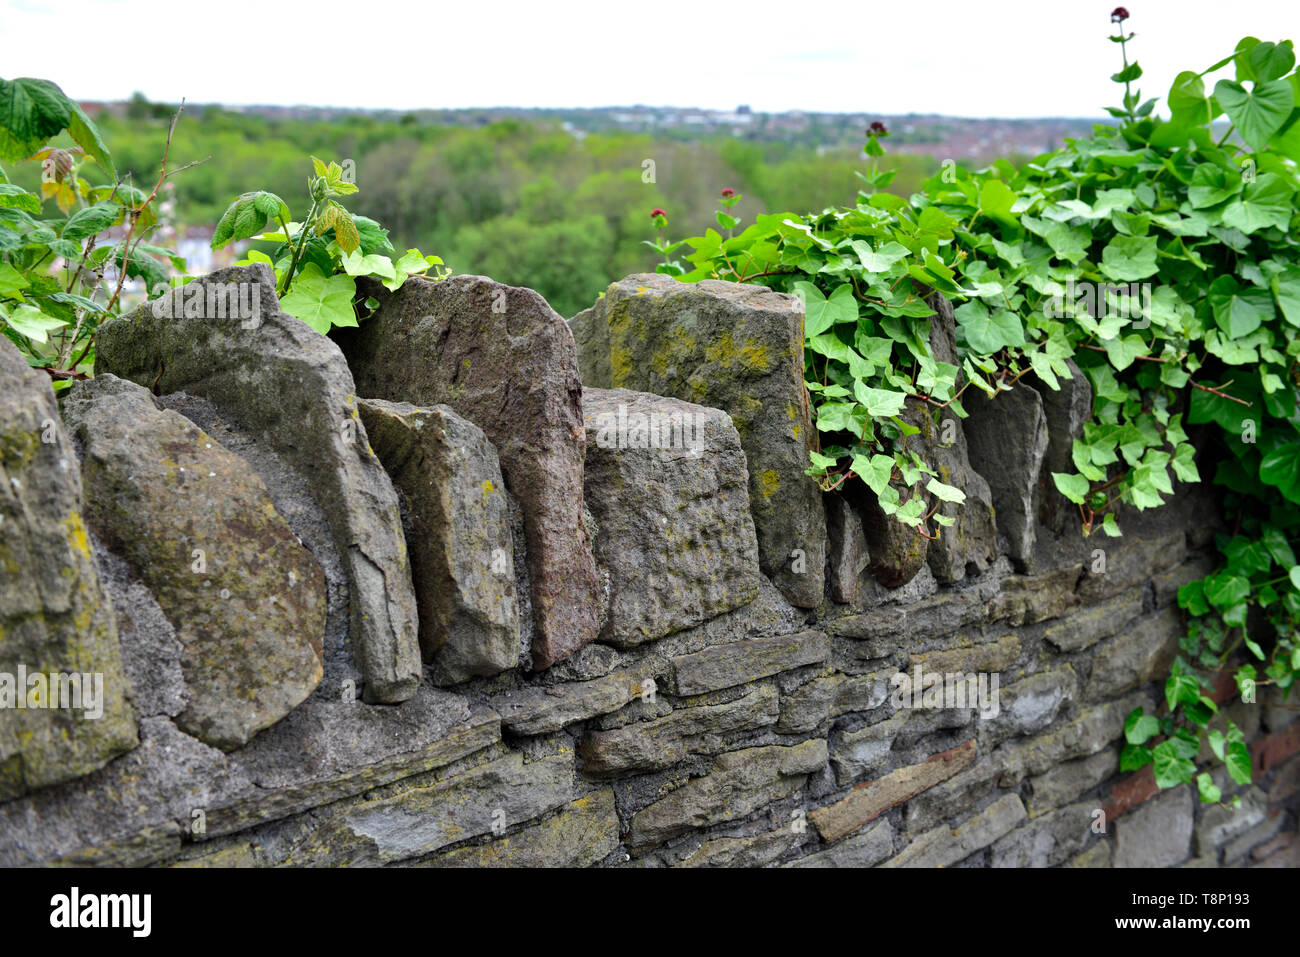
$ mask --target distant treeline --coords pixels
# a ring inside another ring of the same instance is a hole
[[[478,273],[540,291],[561,315],[570,316],[591,304],[609,282],[632,272],[653,270],[657,255],[640,243],[653,235],[651,209],[667,210],[671,239],[697,235],[713,225],[721,189],[731,187],[746,197],[732,212],[747,226],[759,212],[806,212],[853,201],[860,183],[853,173],[866,167],[866,157],[852,148],[818,153],[793,143],[748,142],[721,135],[689,143],[626,133],[592,133],[580,139],[561,129],[508,120],[474,128],[423,124],[414,117],[345,116],[329,121],[272,118],[209,108],[186,110],[177,128],[170,157],[172,167],[211,156],[210,160],[175,177],[176,221],[185,226],[212,226],[235,195],[262,188],[279,194],[301,215],[311,154],[327,160],[353,160],[360,193],[348,198],[349,209],[382,222],[399,250],[411,246],[440,255],[457,273]],[[136,185],[149,189],[155,180],[171,108],[135,101],[124,118],[105,114],[96,119],[121,171],[131,171]],[[939,165],[929,158],[894,154],[883,161],[899,170],[890,190],[907,196]],[[653,182],[647,182],[646,160],[653,161]],[[31,167],[17,179],[40,176]]]

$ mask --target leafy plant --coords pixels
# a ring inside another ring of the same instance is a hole
[[[1029,374],[1053,390],[1078,367],[1093,387],[1093,415],[1072,447],[1074,471],[1052,474],[1057,490],[1078,507],[1082,531],[1120,535],[1119,508],[1157,508],[1175,493],[1174,481],[1198,482],[1209,458],[1235,532],[1217,541],[1226,564],[1214,575],[1180,589],[1179,602],[1192,618],[1166,689],[1166,716],[1130,715],[1123,768],[1153,763],[1161,787],[1192,781],[1199,742],[1216,711],[1212,677],[1243,647],[1257,662],[1239,666],[1235,681],[1248,701],[1262,683],[1290,692],[1299,663],[1300,573],[1293,550],[1300,522],[1300,421],[1296,405],[1300,341],[1300,235],[1295,212],[1300,154],[1300,85],[1292,44],[1243,39],[1229,56],[1199,73],[1181,72],[1169,91],[1167,120],[1132,87],[1142,69],[1128,58],[1127,10],[1114,12],[1124,67],[1111,78],[1125,87],[1121,106],[1108,109],[1119,122],[1016,167],[1004,160],[976,172],[949,164],[909,200],[878,191],[889,180],[874,168],[886,129],[873,123],[863,151],[874,161],[856,205],[809,214],[766,214],[734,238],[713,231],[690,239],[688,282],[711,277],[758,283],[799,296],[805,307],[805,377],[823,447],[812,453],[810,472],[827,491],[857,477],[871,487],[884,511],[928,538],[952,522],[938,508],[963,499],[906,441],[919,430],[905,418],[908,403],[965,417],[961,398],[972,385],[993,398]],[[937,360],[930,345],[931,295],[937,291],[955,302],[957,364]],[[1241,732],[1229,722],[1206,739],[1235,781],[1249,781],[1249,762]],[[1227,67],[1235,73],[1206,92],[1206,77]],[[1202,799],[1219,799],[1210,778],[1198,777]],[[1216,140],[1213,124],[1225,114],[1231,126]],[[1195,446],[1186,428],[1205,425]]]
[[[168,169],[168,157],[179,111],[171,119],[157,183],[147,195],[128,179],[119,179],[112,158],[97,128],[74,101],[48,80],[22,78],[0,82],[0,161],[41,163],[42,179],[39,195],[15,184],[0,170],[0,330],[23,351],[30,365],[47,370],[56,389],[66,387],[71,379],[84,377],[94,358],[93,343],[101,321],[121,311],[124,284],[129,277],[142,280],[150,287],[166,282],[171,269],[184,270],[185,262],[175,251],[146,241],[159,224],[153,203],[165,181],[188,166]],[[88,166],[95,166],[110,182],[94,186],[82,174]],[[44,204],[52,198],[59,214],[46,217]],[[56,145],[50,141],[64,134],[76,145]]]
[[[289,222],[289,207],[278,195],[265,191],[244,192],[227,209],[215,228],[210,247],[217,250],[236,240],[251,239],[275,243],[272,256],[254,249],[238,265],[263,262],[273,267],[282,308],[323,334],[334,326],[357,326],[355,277],[372,275],[390,289],[398,289],[410,275],[424,275],[432,269],[438,280],[448,275],[441,258],[410,249],[396,261],[383,253],[394,251],[386,230],[375,221],[349,212],[336,199],[359,191],[339,163],[325,162],[312,156],[314,176],[307,178],[311,208],[302,222]],[[279,231],[264,232],[271,221],[279,222]],[[361,307],[373,309],[374,300],[367,300]]]

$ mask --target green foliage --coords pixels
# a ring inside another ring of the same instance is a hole
[[[96,126],[60,88],[47,80],[23,78],[0,82],[0,160],[40,165],[38,193],[0,176],[0,330],[21,349],[30,365],[48,370],[56,389],[66,387],[73,378],[84,376],[93,359],[94,334],[105,317],[120,313],[124,280],[138,277],[151,284],[165,280],[169,266],[184,266],[176,252],[145,242],[158,221],[151,204],[167,177],[166,160],[156,188],[148,195],[128,180],[118,180],[114,162]],[[110,182],[94,186],[84,176],[92,165]],[[45,202],[52,199],[58,211],[46,217]],[[62,145],[50,142],[63,135],[69,140]]]
[[[1201,73],[1180,73],[1169,93],[1170,118],[1161,119],[1133,87],[1142,70],[1128,59],[1121,18],[1122,105],[1109,110],[1120,122],[1017,167],[1003,160],[975,172],[949,164],[908,200],[877,191],[888,180],[875,168],[885,130],[874,123],[863,152],[873,161],[856,203],[810,215],[760,215],[741,234],[725,237],[713,229],[691,239],[684,281],[718,278],[760,283],[799,297],[805,312],[805,375],[822,444],[809,471],[827,491],[857,477],[871,487],[884,511],[928,538],[943,534],[940,503],[957,500],[907,440],[918,429],[903,418],[909,401],[936,416],[945,408],[964,418],[961,397],[971,385],[993,398],[1029,374],[1056,390],[1074,361],[1093,387],[1093,415],[1072,447],[1074,471],[1052,474],[1056,489],[1078,507],[1083,532],[1119,535],[1118,510],[1157,508],[1175,493],[1174,481],[1199,482],[1209,461],[1236,531],[1217,542],[1225,564],[1216,574],[1179,591],[1191,624],[1166,687],[1167,715],[1158,719],[1135,711],[1126,727],[1125,770],[1152,764],[1162,788],[1194,780],[1200,736],[1217,712],[1212,679],[1241,648],[1256,660],[1238,667],[1235,682],[1248,701],[1264,683],[1289,693],[1300,661],[1300,575],[1293,549],[1300,525],[1300,422],[1295,403],[1300,337],[1300,226],[1295,211],[1300,153],[1299,81],[1291,44],[1242,40],[1232,55]],[[938,361],[930,345],[931,297],[936,291],[954,301],[959,365]],[[1229,722],[1210,745],[1237,783],[1250,781],[1249,755],[1239,730]],[[1220,80],[1207,96],[1204,76],[1235,67],[1235,79]],[[1205,776],[1197,782],[1203,800],[1218,800],[1218,789]],[[1216,141],[1211,126],[1224,114],[1233,125]],[[1185,429],[1201,425],[1195,446]]]
[[[264,262],[273,268],[282,309],[324,335],[332,327],[358,325],[353,305],[357,295],[355,277],[374,276],[390,289],[398,289],[409,275],[424,275],[432,269],[437,279],[446,275],[441,258],[410,249],[396,262],[382,253],[394,251],[386,230],[370,219],[353,215],[334,199],[359,191],[338,162],[326,163],[313,156],[314,176],[307,179],[311,206],[302,223],[289,222],[289,207],[279,196],[264,190],[242,193],[227,209],[216,226],[210,244],[215,251],[237,240],[256,239],[276,244],[272,256],[254,249],[238,265]],[[279,231],[263,232],[272,220],[279,222]]]

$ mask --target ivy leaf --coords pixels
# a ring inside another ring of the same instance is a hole
[[[1024,329],[1019,317],[1009,310],[1001,309],[992,314],[982,301],[972,300],[954,310],[954,317],[964,332],[967,344],[974,353],[981,355],[990,355],[1008,346],[1025,346]]]
[[[1204,803],[1218,803],[1222,798],[1221,790],[1213,782],[1212,776],[1207,772],[1201,772],[1196,778],[1200,800]]]
[[[1171,712],[1181,703],[1195,703],[1199,698],[1199,687],[1195,677],[1184,673],[1176,665],[1174,670],[1166,680],[1165,687],[1165,695],[1168,706]]]
[[[1121,282],[1130,282],[1148,278],[1157,272],[1157,246],[1155,237],[1117,236],[1103,249],[1101,269],[1107,276]]]
[[[1245,742],[1240,740],[1229,743],[1227,747],[1225,761],[1229,774],[1236,783],[1242,785],[1249,785],[1252,779],[1250,754]]]
[[[307,323],[312,328],[323,335],[333,326],[357,326],[352,300],[355,295],[355,282],[350,276],[344,275],[325,276],[316,264],[310,262],[294,279],[289,293],[281,299],[280,305],[283,310]]]
[[[1121,753],[1119,771],[1124,772],[1135,771],[1152,763],[1153,759],[1152,749],[1143,745],[1126,744]]]
[[[858,318],[858,304],[853,294],[853,286],[847,283],[839,285],[827,299],[814,284],[800,281],[794,284],[794,294],[800,298],[805,308],[805,336],[810,338],[819,335],[839,323],[856,323]]]
[[[1272,173],[1263,173],[1257,177],[1256,181],[1246,186],[1241,197],[1230,202],[1222,213],[1222,219],[1225,224],[1248,234],[1269,226],[1275,226],[1284,230],[1288,227],[1293,211],[1294,188],[1280,177]]]
[[[1238,339],[1250,335],[1266,321],[1272,320],[1275,314],[1272,297],[1268,291],[1252,286],[1242,286],[1233,276],[1223,275],[1210,284],[1207,296],[1217,325],[1230,339]]]
[[[1284,318],[1293,326],[1300,327],[1300,267],[1293,266],[1274,276],[1271,281],[1271,287]]]
[[[927,491],[942,501],[947,502],[964,503],[966,496],[962,490],[945,484],[931,478],[927,484]]]
[[[1269,140],[1286,122],[1295,104],[1295,93],[1290,83],[1284,80],[1254,83],[1249,93],[1240,82],[1221,79],[1215,86],[1214,95],[1241,134],[1244,141],[1256,152],[1264,150]]]
[[[1131,744],[1140,745],[1144,743],[1159,732],[1159,723],[1156,717],[1144,714],[1142,708],[1138,707],[1129,714],[1125,722],[1124,731],[1126,741]]]
[[[1067,499],[1077,504],[1084,504],[1085,500],[1090,488],[1090,483],[1084,476],[1077,474],[1058,473],[1052,472],[1052,478],[1057,488]]]
[[[1264,483],[1278,488],[1287,499],[1300,504],[1300,442],[1293,438],[1289,441],[1283,441],[1262,457],[1259,468],[1259,479]]]
[[[1156,746],[1152,753],[1156,783],[1159,788],[1167,788],[1191,782],[1196,773],[1193,761],[1181,756],[1176,745],[1171,739]]]
[[[906,393],[868,387],[861,379],[854,381],[854,393],[859,402],[867,409],[868,415],[874,418],[885,418],[897,415],[903,410],[906,398]]]

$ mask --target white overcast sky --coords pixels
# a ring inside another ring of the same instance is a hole
[[[724,3],[696,0],[478,2],[325,0],[198,3],[193,0],[0,0],[0,76],[43,76],[82,100],[124,99],[137,89],[152,100],[412,109],[482,106],[571,107],[647,104],[729,109],[744,102],[757,111],[802,110],[891,114],[914,112],[980,117],[1095,116],[1119,99],[1107,76],[1118,69],[1118,47],[1106,40],[1113,0],[795,0]],[[1147,73],[1140,84],[1145,96],[1164,95],[1178,70],[1203,69],[1230,52],[1239,36],[1300,40],[1300,5],[1294,0],[1131,0],[1129,27],[1139,34],[1130,48]]]

